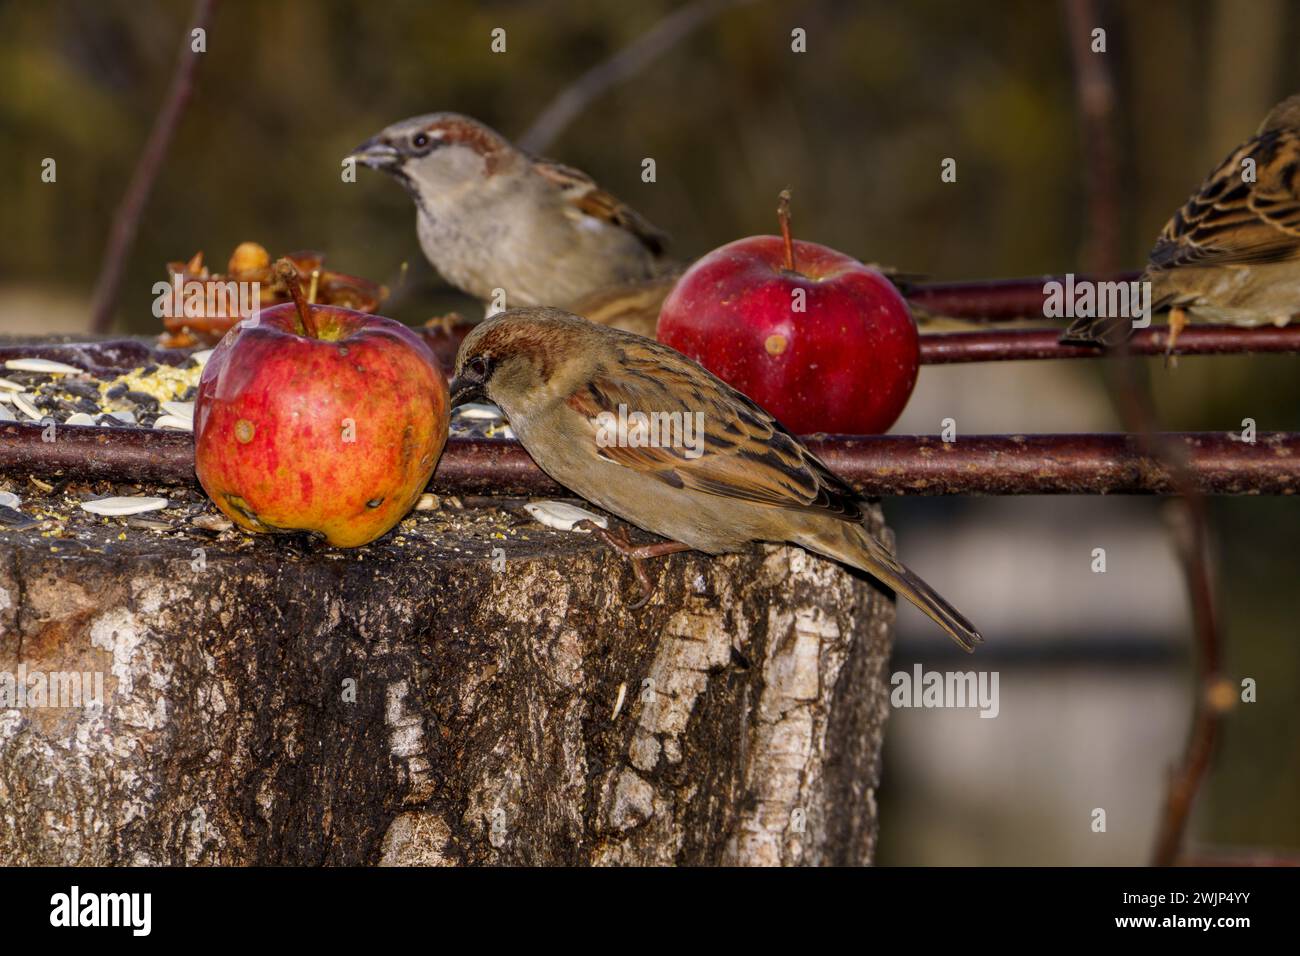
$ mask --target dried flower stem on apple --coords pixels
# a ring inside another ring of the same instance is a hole
[[[779,195],[777,213],[782,237],[784,242],[785,260],[784,268],[788,272],[794,273],[798,271],[796,267],[791,227],[790,205],[791,197],[791,192],[788,188],[782,190]]]
[[[310,306],[303,294],[300,274],[297,268],[289,258],[280,258],[275,265],[275,273],[284,283],[295,304],[299,318],[306,336],[313,339],[320,338]]]

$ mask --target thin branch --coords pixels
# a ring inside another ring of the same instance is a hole
[[[1065,9],[1084,157],[1087,202],[1086,233],[1082,259],[1095,273],[1108,274],[1118,271],[1117,253],[1120,243],[1118,168],[1113,132],[1114,85],[1108,58],[1114,54],[1093,52],[1092,31],[1101,26],[1094,0],[1066,0]]]
[[[1224,433],[1176,433],[1158,436],[1161,454],[1151,454],[1142,437],[1117,434],[965,436],[950,444],[932,436],[809,436],[806,444],[859,492],[868,495],[1171,494],[1182,490],[1179,480],[1190,481],[1197,490],[1220,495],[1292,495],[1300,493],[1300,433],[1259,433],[1252,445]],[[0,423],[0,473],[95,480],[187,484],[193,481],[193,436],[145,429],[58,425],[50,442],[40,424]],[[540,470],[516,441],[452,438],[448,443],[431,483],[432,490],[446,494],[545,495],[567,494]],[[1167,464],[1170,457],[1181,461],[1181,473]]]
[[[552,100],[518,141],[520,147],[530,152],[539,153],[545,151],[574,120],[598,97],[610,88],[634,75],[700,27],[728,9],[754,0],[697,0],[672,12],[647,32],[606,60],[590,69],[562,91]]]
[[[1163,464],[1179,497],[1173,503],[1174,536],[1192,607],[1197,673],[1192,722],[1182,763],[1171,775],[1152,860],[1154,865],[1167,866],[1177,862],[1195,796],[1209,768],[1225,702],[1219,682],[1221,647],[1213,577],[1210,569],[1208,520],[1201,487],[1181,449],[1156,434],[1158,425],[1148,383],[1141,378],[1129,342],[1114,352],[1107,383],[1125,427],[1145,453]],[[1085,265],[1091,271],[1104,274],[1116,271],[1115,252],[1118,246],[1118,188],[1113,137],[1113,85],[1108,54],[1092,52],[1092,30],[1100,25],[1093,0],[1065,0],[1067,27],[1074,67],[1075,89],[1085,145],[1089,232]]]
[[[91,331],[101,334],[110,328],[126,261],[134,245],[140,219],[193,89],[193,82],[200,55],[193,50],[191,36],[193,29],[208,29],[217,0],[196,0],[191,23],[184,35],[180,53],[166,98],[156,118],[127,190],[116,210],[93,296]]]

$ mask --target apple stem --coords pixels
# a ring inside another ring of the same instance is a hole
[[[790,204],[791,198],[791,192],[788,188],[782,190],[779,195],[777,214],[782,237],[784,242],[785,260],[784,268],[789,272],[797,272],[791,228]]]
[[[319,337],[315,321],[308,303],[302,292],[300,272],[291,260],[287,258],[280,258],[275,265],[275,273],[284,283],[295,304],[302,327],[307,337],[314,338]]]

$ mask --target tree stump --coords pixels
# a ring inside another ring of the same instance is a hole
[[[648,565],[659,589],[644,610],[626,606],[636,589],[629,566],[588,534],[552,532],[528,520],[514,502],[448,503],[412,516],[384,540],[356,551],[335,551],[304,536],[257,537],[196,529],[193,518],[212,511],[193,489],[127,489],[168,496],[174,507],[130,522],[88,515],[76,505],[91,489],[74,486],[23,505],[44,520],[38,529],[0,531],[0,674],[26,680],[24,707],[0,696],[0,864],[861,864],[871,861],[894,603],[875,583],[798,549],[772,546],[718,559],[688,552]],[[85,676],[85,698],[100,674],[102,700],[55,708],[73,673]],[[29,694],[43,679],[49,687],[42,707]]]

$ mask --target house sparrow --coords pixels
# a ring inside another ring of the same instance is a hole
[[[1284,326],[1300,308],[1300,94],[1280,102],[1266,117],[1255,136],[1233,151],[1164,227],[1151,253],[1142,279],[1151,281],[1151,311],[1170,309],[1170,348],[1189,319],[1252,326],[1270,322]],[[1062,342],[1103,345],[1119,344],[1132,334],[1131,318],[1111,316],[1075,320],[1062,337]]]
[[[902,565],[864,526],[867,503],[764,410],[690,359],[658,342],[590,322],[557,309],[529,308],[504,312],[481,323],[466,338],[459,351],[451,391],[451,406],[478,399],[491,401],[503,410],[518,438],[542,470],[575,493],[640,528],[670,540],[640,548],[606,539],[633,560],[692,549],[714,554],[740,551],[754,541],[789,542],[870,573],[908,598],[970,652],[982,639],[971,623],[923,581]]]
[[[492,129],[467,116],[444,112],[399,121],[359,146],[349,158],[392,175],[409,192],[417,207],[417,233],[427,259],[451,284],[486,303],[501,288],[510,307],[536,305],[565,306],[601,289],[653,278],[670,265],[663,257],[667,236],[580,171],[526,154]]]

